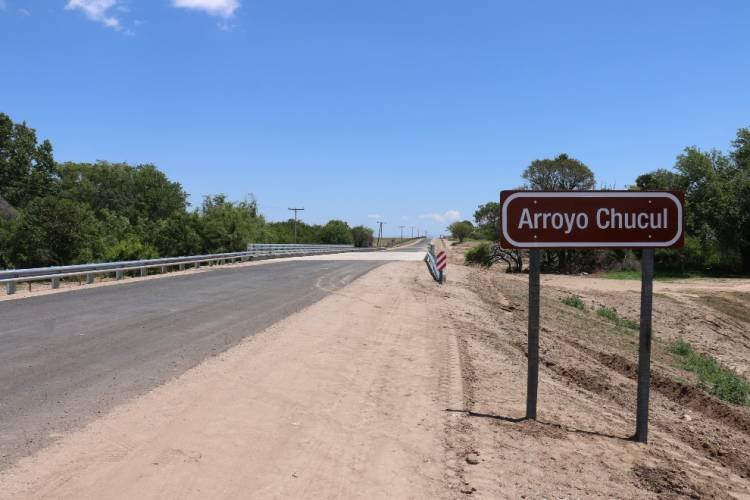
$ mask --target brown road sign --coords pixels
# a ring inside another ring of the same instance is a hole
[[[529,271],[527,419],[536,419],[539,372],[539,325],[541,248],[642,248],[642,279],[636,417],[634,440],[644,443],[648,441],[648,422],[650,389],[650,365],[652,334],[652,295],[654,264],[654,248],[681,247],[684,242],[684,195],[680,192],[640,192],[618,191],[562,192],[502,191],[501,196],[501,213],[502,223],[501,246],[505,248],[529,248]]]
[[[501,193],[501,217],[502,221],[501,246],[505,248],[650,248],[682,247],[684,242],[684,195],[680,192],[587,191],[577,192],[505,191]]]

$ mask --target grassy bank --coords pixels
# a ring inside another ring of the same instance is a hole
[[[750,382],[732,370],[722,365],[715,359],[708,355],[697,353],[689,342],[677,341],[670,349],[683,369],[695,373],[699,380],[699,385],[710,393],[728,402],[739,405],[750,405]]]

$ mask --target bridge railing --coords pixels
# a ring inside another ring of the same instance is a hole
[[[318,254],[373,250],[356,248],[350,245],[315,245],[293,244],[250,244],[246,251],[238,252],[126,261],[26,269],[18,269],[0,270],[0,284],[5,285],[7,294],[15,294],[18,283],[46,281],[50,281],[53,289],[59,288],[61,279],[85,276],[85,284],[93,284],[97,276],[112,275],[118,280],[123,279],[126,272],[136,273],[142,277],[147,276],[151,269],[161,273],[177,270],[185,270],[188,266],[198,268],[204,265],[214,266],[224,264],[283,257],[313,255]]]

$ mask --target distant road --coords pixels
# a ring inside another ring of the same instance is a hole
[[[79,428],[117,404],[144,393],[196,365],[207,357],[221,352],[289,315],[315,302],[384,263],[377,261],[297,261],[277,261],[257,266],[220,269],[159,279],[139,281],[0,302],[0,470],[47,445],[61,435]],[[395,251],[424,252],[426,241],[409,248]]]

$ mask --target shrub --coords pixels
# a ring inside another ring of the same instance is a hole
[[[469,237],[473,233],[474,229],[473,224],[469,221],[458,221],[451,224],[448,229],[451,233],[453,237],[458,239],[461,244],[465,238]]]
[[[101,226],[88,206],[71,200],[50,196],[42,198],[34,198],[20,213],[20,217],[11,226],[12,231],[4,245],[8,260],[16,267],[38,267],[92,262],[100,254]]]
[[[690,355],[693,351],[692,350],[692,346],[688,343],[684,341],[680,340],[672,345],[671,351],[675,354],[681,356],[686,356]]]
[[[562,302],[566,305],[576,308],[580,310],[585,310],[585,305],[581,298],[575,295],[571,295],[562,299]]]
[[[681,340],[676,342],[671,346],[670,351],[677,356],[683,369],[695,373],[698,377],[700,385],[713,395],[725,401],[739,405],[750,405],[750,382],[733,370],[722,365],[715,359],[709,356],[695,352],[691,345]]]
[[[633,330],[639,330],[639,323],[635,321],[623,318],[620,317],[615,309],[611,308],[599,308],[597,311],[597,315],[613,322],[618,326]]]
[[[133,235],[129,235],[124,239],[116,242],[112,245],[105,248],[102,256],[104,261],[122,261],[144,259],[153,259],[159,257],[157,250],[151,246],[146,244],[139,240],[137,236]]]
[[[617,322],[618,318],[617,312],[611,308],[599,308],[597,311],[597,315],[613,322]]]
[[[355,226],[351,230],[353,241],[355,247],[371,247],[373,244],[373,229],[363,226]]]
[[[465,262],[468,264],[477,264],[486,267],[490,267],[492,264],[492,251],[489,243],[484,242],[467,251],[465,255]]]
[[[353,243],[353,237],[350,226],[345,221],[337,220],[331,220],[321,229],[320,238],[321,242],[325,244],[346,244],[348,245]]]

